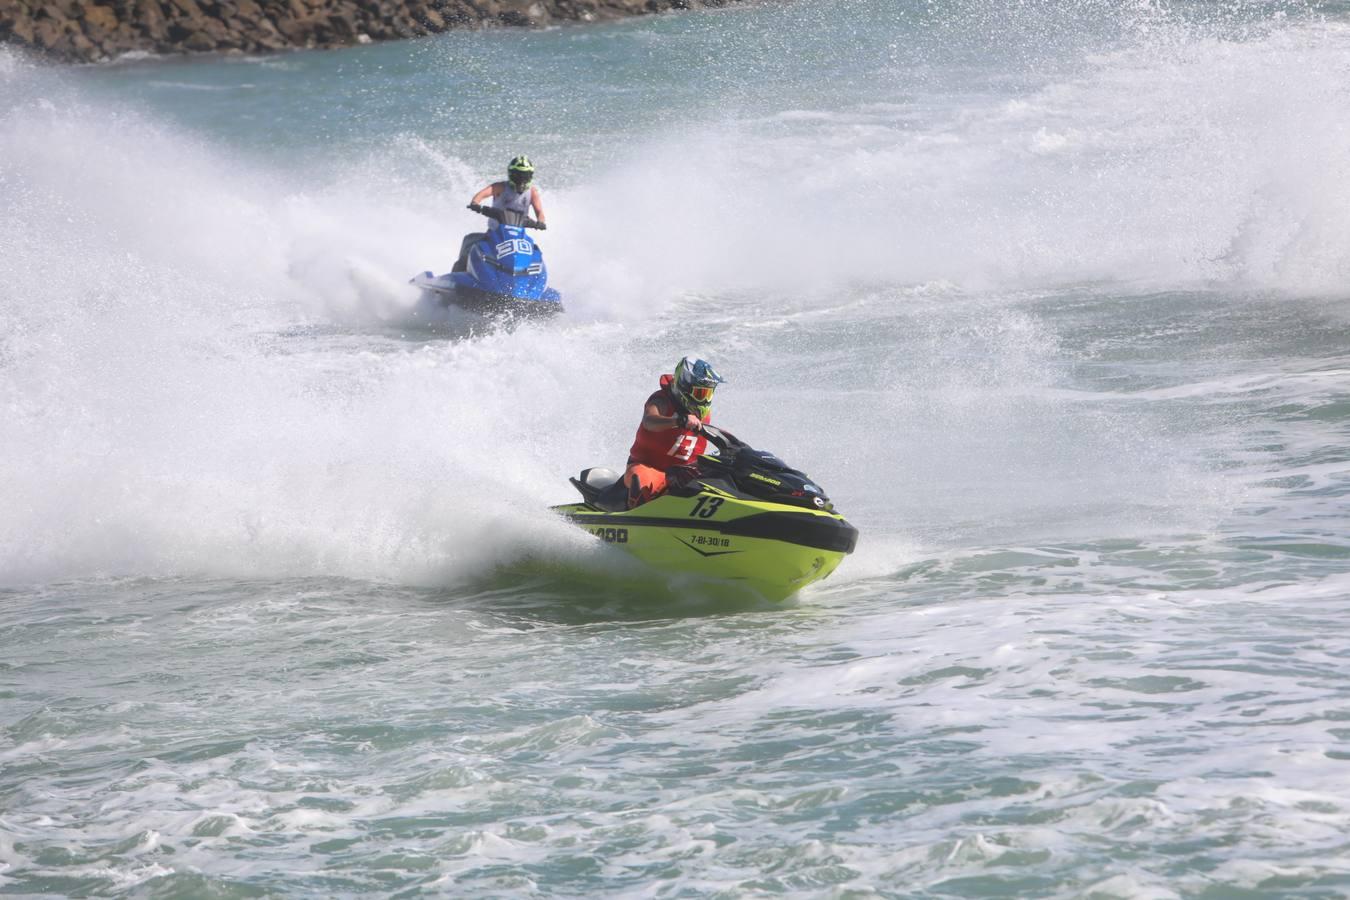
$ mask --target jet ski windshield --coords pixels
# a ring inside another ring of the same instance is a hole
[[[721,482],[748,496],[779,503],[821,510],[832,510],[833,506],[826,494],[802,472],[792,468],[772,453],[754,449],[737,438],[712,426],[704,426],[703,431],[711,445],[721,450],[717,455],[704,454],[700,459],[703,481],[713,483]]]
[[[706,424],[702,430],[709,443],[705,456],[715,457],[720,464],[742,470],[754,468],[772,471],[794,471],[776,455],[770,452],[754,449],[733,435]]]

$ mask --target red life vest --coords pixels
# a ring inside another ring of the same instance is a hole
[[[635,440],[630,450],[628,465],[641,464],[663,471],[675,466],[692,465],[706,449],[707,439],[698,433],[681,428],[658,431],[650,431],[639,424]],[[646,405],[655,404],[662,416],[674,416],[678,407],[670,388],[674,376],[667,374],[660,377],[660,389],[649,397],[644,405],[644,418]],[[705,416],[702,421],[707,422],[711,416]]]

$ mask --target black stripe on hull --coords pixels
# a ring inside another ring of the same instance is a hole
[[[515,297],[511,295],[490,293],[479,289],[460,286],[449,292],[436,291],[440,297],[443,305],[453,305],[464,310],[490,314],[513,313],[525,315],[554,315],[563,309],[561,301],[546,301]]]
[[[858,530],[845,520],[804,514],[769,512],[756,514],[727,522],[716,522],[705,520],[683,520],[661,517],[647,517],[599,512],[592,514],[568,513],[566,517],[576,523],[589,525],[594,524],[661,527],[679,530],[700,530],[715,531],[727,536],[737,536],[775,540],[828,551],[850,553],[855,549],[858,537]]]

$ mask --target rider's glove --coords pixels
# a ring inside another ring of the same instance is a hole
[[[546,223],[542,222],[537,222],[535,227],[539,230],[546,230]]]
[[[470,210],[476,213],[481,213],[483,207],[476,203],[471,203],[466,207]]]

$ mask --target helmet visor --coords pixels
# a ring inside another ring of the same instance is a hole
[[[531,183],[533,175],[531,172],[511,171],[508,174],[510,180],[513,185],[519,188]]]
[[[704,404],[711,402],[715,388],[714,386],[696,385],[689,390],[690,396],[695,403]]]

